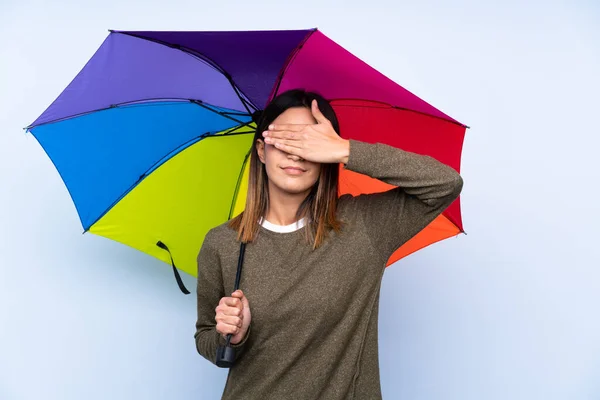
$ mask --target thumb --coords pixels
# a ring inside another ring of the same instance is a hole
[[[313,100],[311,104],[311,111],[313,116],[319,124],[325,123],[329,123],[330,121],[323,115],[318,106],[317,100]]]
[[[243,305],[243,309],[247,310],[248,308],[249,310],[249,302],[246,296],[244,295],[242,295],[241,300]]]

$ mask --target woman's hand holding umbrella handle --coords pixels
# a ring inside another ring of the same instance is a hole
[[[251,319],[251,314],[248,300],[241,290],[237,290],[229,297],[222,297],[218,305],[215,310],[216,330],[220,334],[226,339],[228,334],[232,334],[230,343],[234,345],[242,341],[250,325]]]

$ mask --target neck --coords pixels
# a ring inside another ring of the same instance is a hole
[[[311,191],[295,194],[283,193],[277,190],[270,190],[273,188],[270,188],[269,195],[269,205],[265,217],[266,220],[274,224],[283,226],[295,223],[297,221],[296,214],[300,206]]]

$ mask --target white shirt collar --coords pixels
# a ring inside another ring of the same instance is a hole
[[[283,226],[274,224],[261,217],[259,222],[264,228],[274,232],[283,233],[287,233],[295,231],[300,229],[306,225],[307,216],[291,224]]]

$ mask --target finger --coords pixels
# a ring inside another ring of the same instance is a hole
[[[330,121],[323,115],[318,106],[317,100],[313,100],[311,104],[311,111],[313,116],[319,124],[324,123],[330,123]]]
[[[240,299],[242,302],[242,309],[249,307],[249,303],[247,298],[244,294],[243,291],[238,289],[231,295],[233,296]]]
[[[296,132],[300,131],[310,124],[270,124],[268,128],[269,131],[291,131]]]
[[[243,319],[239,317],[231,316],[218,316],[220,317],[216,318],[217,322],[229,325],[242,327]]]
[[[304,154],[303,149],[294,146],[288,145],[280,142],[276,142],[273,146],[285,153],[299,157],[303,159],[307,158],[302,154]]]
[[[298,141],[292,141],[283,139],[279,139],[275,140],[274,139],[268,140],[268,142],[265,138],[265,142],[275,147],[280,150],[289,154],[296,155],[302,157],[300,153],[303,149]]]
[[[225,324],[222,323],[218,324],[216,328],[217,332],[223,335],[231,334],[234,335],[238,333],[240,329],[240,327],[233,325]]]
[[[249,302],[247,298],[248,297],[243,296],[241,299],[242,300],[243,308],[244,309],[249,309],[250,305],[249,307]]]
[[[242,309],[237,307],[222,307],[217,309],[217,314],[222,315],[232,316],[236,316],[238,317],[242,315]]]
[[[273,146],[283,145],[291,147],[298,149],[303,149],[302,142],[299,140],[292,139],[274,138],[267,137],[264,139],[265,143],[269,144]]]
[[[241,310],[242,305],[241,300],[237,298],[230,297],[226,297],[228,298],[225,298],[225,304],[226,306],[240,308]]]
[[[280,131],[267,131],[263,132],[263,137],[265,138],[286,139],[295,140],[299,140],[303,137],[302,136],[301,132],[293,131],[287,131],[284,130]]]

